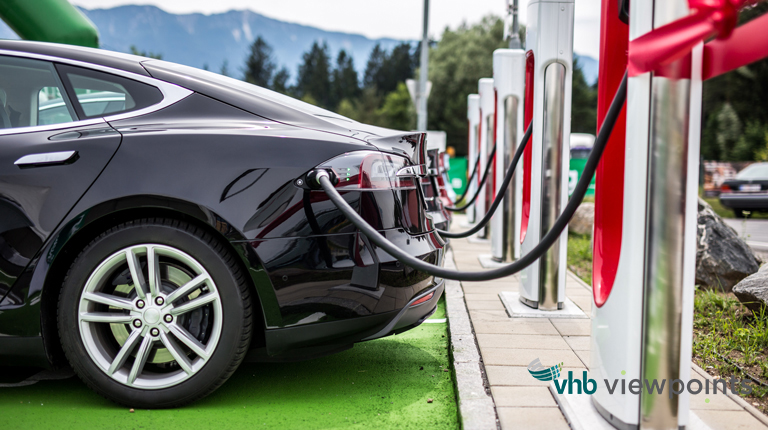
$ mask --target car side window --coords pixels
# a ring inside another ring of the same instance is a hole
[[[75,121],[77,117],[72,105],[66,96],[62,83],[51,62],[8,56],[0,56],[0,129],[5,129],[65,123]]]
[[[129,112],[145,108],[162,102],[163,96],[159,89],[147,84],[130,79],[94,70],[61,64],[56,65],[67,90],[72,96],[76,112],[81,119],[102,117],[114,114]]]

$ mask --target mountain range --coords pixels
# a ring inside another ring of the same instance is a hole
[[[127,5],[108,9],[79,9],[99,28],[101,48],[128,53],[133,45],[140,51],[161,54],[165,60],[219,72],[226,61],[228,72],[232,77],[240,77],[250,44],[259,35],[272,46],[276,62],[279,67],[285,66],[294,78],[304,53],[309,50],[314,41],[326,42],[334,59],[339,50],[344,49],[353,56],[355,67],[361,77],[372,49],[378,43],[388,50],[403,41],[389,38],[371,39],[361,35],[322,30],[318,28],[273,19],[249,10],[234,10],[217,14],[172,14],[154,6]],[[597,60],[587,56],[578,56],[588,84],[595,83],[597,76]],[[11,39],[19,38],[0,20],[0,38]]]

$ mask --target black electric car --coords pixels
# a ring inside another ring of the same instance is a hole
[[[745,212],[764,212],[768,211],[768,163],[756,163],[748,166],[738,173],[735,178],[726,180],[721,187],[721,193],[719,198],[722,205],[733,210],[736,218],[745,218]]]
[[[441,155],[437,149],[431,149],[427,151],[428,167],[428,175],[422,178],[422,186],[427,204],[427,213],[439,230],[448,231],[450,228],[452,216],[450,212],[445,209],[445,205],[451,205],[447,198],[447,193],[444,185],[444,179],[445,173],[440,160]]]
[[[432,314],[443,291],[443,281],[403,265],[359,234],[323,192],[307,188],[305,175],[318,166],[335,170],[344,199],[391,241],[426,262],[441,264],[444,244],[427,215],[421,180],[426,173],[425,135],[368,126],[256,86],[186,66],[100,50],[32,42],[0,41],[0,365],[69,366],[93,389],[114,401],[137,407],[174,407],[199,399],[219,387],[244,360],[263,361],[307,359],[346,349],[355,343],[409,330]]]

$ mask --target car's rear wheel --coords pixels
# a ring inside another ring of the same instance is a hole
[[[126,223],[111,229],[92,241],[75,260],[64,282],[59,301],[59,333],[66,356],[77,374],[93,389],[107,398],[129,406],[144,408],[176,407],[196,400],[212,392],[228,379],[241,362],[249,345],[252,322],[250,298],[245,278],[234,257],[211,235],[196,227],[176,221],[155,219]]]
[[[746,216],[745,211],[740,209],[734,209],[734,214],[736,218],[745,218]]]

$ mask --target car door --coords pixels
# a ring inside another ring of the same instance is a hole
[[[22,297],[8,297],[11,301],[3,300],[25,268],[66,215],[95,180],[119,147],[122,137],[101,118],[89,118],[83,115],[75,97],[70,97],[61,77],[53,63],[29,58],[0,55],[0,301],[5,305],[19,304]],[[57,102],[64,108],[52,115],[40,108]]]

